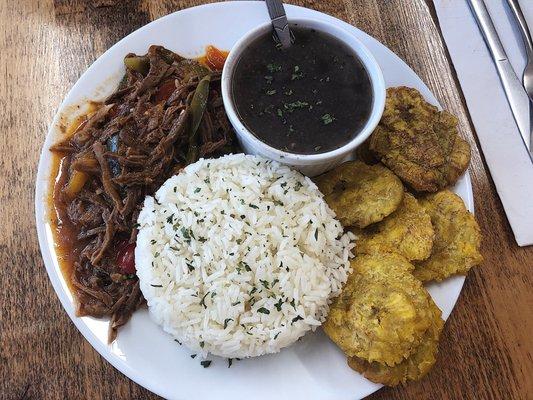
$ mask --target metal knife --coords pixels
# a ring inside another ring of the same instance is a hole
[[[493,23],[483,0],[468,0],[471,9],[474,15],[479,28],[489,49],[505,92],[515,120],[525,145],[529,152],[530,157],[533,162],[532,145],[530,142],[530,128],[529,99],[519,79],[511,66]]]
[[[533,152],[533,41],[525,18],[523,14],[518,0],[506,0],[511,10],[521,34],[527,58],[526,66],[523,71],[522,80],[523,86],[530,100],[529,106],[530,112],[530,152]]]

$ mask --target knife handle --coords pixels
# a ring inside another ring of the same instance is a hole
[[[507,60],[507,56],[498,35],[485,4],[483,0],[468,0],[471,9],[481,29],[480,29],[495,60],[500,61]]]
[[[533,41],[530,34],[527,23],[525,19],[519,4],[517,0],[506,0],[513,13],[517,21],[522,35],[528,58],[529,59],[533,59]]]

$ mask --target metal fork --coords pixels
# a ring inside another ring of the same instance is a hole
[[[526,66],[523,72],[522,81],[525,90],[530,100],[530,151],[533,155],[533,41],[528,26],[521,9],[518,0],[507,0],[508,4],[517,23],[522,37],[526,52],[527,60]]]

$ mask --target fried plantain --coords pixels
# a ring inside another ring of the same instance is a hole
[[[401,256],[393,253],[376,253],[369,255],[360,255],[353,259],[351,264],[353,271],[341,293],[333,302],[328,316],[323,326],[325,332],[349,357],[357,356],[371,362],[376,361],[392,366],[411,355],[421,342],[426,331],[432,322],[432,311],[430,307],[430,296],[420,281],[414,278],[411,272],[414,266]]]
[[[379,159],[406,183],[417,191],[435,192],[443,188],[456,183],[458,179],[465,171],[470,161],[470,145],[457,134],[457,118],[445,111],[440,111],[434,106],[426,102],[420,93],[415,89],[405,87],[387,88],[387,96],[385,109],[380,123],[370,138],[369,148]]]
[[[426,260],[415,263],[416,267],[413,275],[423,281],[435,280],[440,281],[454,274],[466,274],[472,267],[480,264],[483,259],[479,251],[481,240],[481,234],[480,229],[474,217],[466,208],[461,198],[450,190],[445,190],[434,194],[428,195],[420,199],[420,203],[429,214],[435,230],[435,239],[431,256]]]
[[[382,221],[375,224],[371,225],[363,230],[352,230],[357,236],[356,246],[355,250],[357,254],[370,253],[377,251],[396,252],[403,256],[409,260],[422,260],[426,259],[430,256],[433,244],[434,235],[434,231],[429,214],[425,210],[411,194],[405,192],[403,200],[398,209]]]
[[[394,366],[389,366],[385,364],[377,362],[369,362],[357,357],[348,357],[348,364],[351,368],[360,373],[372,382],[384,384],[390,386],[395,386],[401,383],[405,383],[409,380],[420,380],[428,373],[435,363],[438,350],[439,339],[444,325],[441,315],[440,309],[431,300],[430,305],[432,312],[432,321],[430,327],[425,333],[421,343],[411,355]]]
[[[402,201],[404,190],[401,181],[388,169],[381,165],[370,166],[358,161],[347,162],[328,172],[316,178],[315,182],[323,194],[328,205],[332,208],[340,222],[345,226],[356,226],[361,228],[381,220],[396,210]]]

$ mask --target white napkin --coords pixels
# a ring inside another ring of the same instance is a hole
[[[533,166],[522,140],[491,57],[466,0],[434,0],[435,7],[444,38],[456,70],[481,147],[516,240],[519,246],[533,245]],[[484,0],[511,63],[520,78],[525,64],[525,55],[521,40],[505,0]],[[520,5],[530,28],[533,29],[533,0],[521,0]]]

